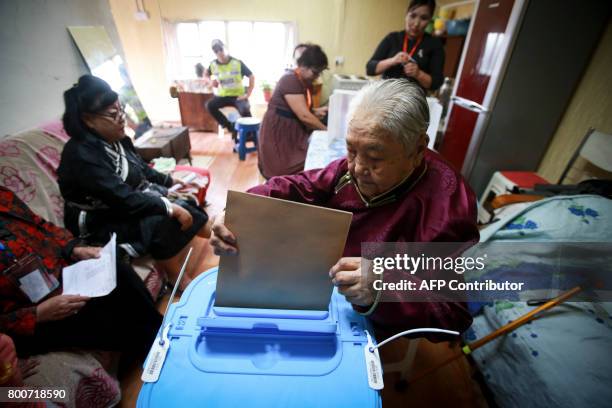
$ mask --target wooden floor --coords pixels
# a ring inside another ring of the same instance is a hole
[[[386,385],[382,393],[384,407],[421,407],[444,406],[465,407],[486,407],[487,405],[479,386],[471,377],[472,370],[466,359],[462,358],[411,385],[403,392],[396,391],[394,385],[397,380],[397,374],[388,374],[383,377]],[[207,196],[209,214],[213,215],[223,210],[228,190],[243,191],[262,182],[257,169],[257,158],[255,153],[248,154],[246,161],[239,161],[237,154],[232,152],[231,138],[226,134],[221,138],[212,133],[191,132],[192,155],[212,156],[212,161],[209,167],[211,174],[211,184]],[[422,339],[419,345],[412,373],[416,374],[437,363],[442,361],[457,350],[449,347],[448,343],[434,344]],[[140,380],[141,368],[136,367],[120,381],[123,395],[120,407],[135,407],[141,384]],[[381,349],[381,356],[384,364],[400,360],[405,352],[408,342],[401,339]],[[210,246],[206,244],[204,258],[205,270],[218,264],[218,257],[214,255]],[[167,296],[160,302],[158,310],[163,313],[168,301]]]

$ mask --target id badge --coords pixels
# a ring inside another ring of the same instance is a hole
[[[59,287],[59,282],[53,275],[49,274],[40,257],[35,254],[29,254],[16,260],[15,263],[5,270],[4,274],[29,298],[32,303],[37,303]]]

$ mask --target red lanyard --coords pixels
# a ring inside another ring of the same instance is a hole
[[[412,57],[420,43],[422,39],[422,36],[416,40],[416,41],[414,45],[409,53],[409,57],[412,58]],[[408,37],[407,33],[405,33],[403,45],[403,52],[407,52],[408,46]]]
[[[312,105],[312,97],[310,89],[305,83],[302,78],[298,70],[298,68],[297,67],[294,71],[294,72],[299,80],[305,88],[306,90],[306,97],[308,109],[311,109]]]

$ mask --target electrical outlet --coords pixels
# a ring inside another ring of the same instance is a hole
[[[336,66],[340,66],[344,64],[344,56],[336,56],[335,59],[335,64]]]
[[[149,20],[150,17],[148,12],[146,11],[138,11],[136,12],[135,13],[135,19],[139,21],[145,21]]]

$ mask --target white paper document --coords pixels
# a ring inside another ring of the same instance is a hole
[[[63,294],[69,294],[96,297],[104,296],[110,293],[116,286],[116,234],[113,234],[109,242],[103,248],[100,254],[100,258],[96,258],[80,261],[63,269]]]

